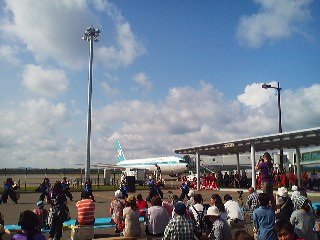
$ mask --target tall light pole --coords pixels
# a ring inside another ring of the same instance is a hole
[[[280,84],[281,83],[277,82],[277,87],[275,87],[265,83],[262,86],[262,88],[266,89],[271,88],[276,89],[278,94],[278,123],[279,133],[282,133],[282,128],[281,111],[281,98],[280,100],[281,92]],[[284,170],[283,169],[283,150],[284,149],[280,148],[280,171]]]
[[[93,52],[93,42],[97,42],[100,31],[99,29],[94,29],[92,26],[91,28],[87,28],[82,38],[84,40],[88,41],[89,43],[89,66],[88,87],[88,104],[87,125],[87,159],[85,167],[85,179],[90,179],[90,159],[91,139],[91,114],[92,106],[91,108],[92,98],[92,72]]]

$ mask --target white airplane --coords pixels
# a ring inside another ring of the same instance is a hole
[[[155,171],[160,169],[162,173],[168,174],[173,173],[181,173],[187,170],[188,168],[188,164],[183,158],[175,156],[163,157],[152,158],[136,159],[132,159],[128,160],[126,159],[122,148],[119,140],[116,141],[116,146],[118,153],[118,157],[119,163],[118,161],[117,166],[128,169],[142,169],[151,171]]]

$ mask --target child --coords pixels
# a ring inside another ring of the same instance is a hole
[[[47,221],[49,213],[48,210],[44,209],[44,201],[39,201],[37,204],[37,208],[32,211],[39,217],[39,228],[42,229],[46,227],[48,227],[48,225]]]

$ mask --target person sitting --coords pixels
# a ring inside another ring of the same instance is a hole
[[[1,223],[0,226],[0,239],[3,240],[9,240],[10,238],[10,232],[4,228],[4,227]]]
[[[300,238],[304,238],[308,240],[316,240],[316,237],[313,231],[313,228],[315,224],[315,217],[311,211],[308,203],[308,199],[307,198],[303,196],[299,196],[296,200],[296,206],[297,210],[295,210],[292,214],[290,218],[290,222],[294,227],[294,231],[297,235]]]
[[[258,195],[253,187],[251,187],[248,189],[249,195],[247,199],[246,205],[247,205],[249,211],[253,211],[257,208],[259,207]]]
[[[148,204],[147,201],[146,201],[143,199],[141,194],[137,194],[137,199],[136,204],[139,210],[140,216],[140,217],[144,217],[148,208]]]
[[[162,237],[167,224],[168,224],[170,217],[168,213],[164,207],[162,207],[162,201],[160,197],[158,196],[154,196],[151,200],[151,204],[152,206],[148,208],[145,218],[146,223],[146,227],[145,231],[147,236],[160,237]]]
[[[187,201],[187,205],[186,203],[187,208],[188,208],[193,205],[194,205],[194,199],[195,191],[192,189],[190,189],[188,195],[189,199]]]
[[[299,196],[300,196],[300,191],[298,191],[298,187],[295,185],[293,185],[292,188],[293,194],[292,192],[291,198],[292,202],[295,202],[295,198]]]
[[[95,204],[93,200],[91,199],[90,194],[89,192],[85,191],[84,190],[81,194],[81,200],[76,203],[76,205],[78,212],[78,216],[76,221],[76,225],[93,225],[95,221],[94,212],[95,208]]]
[[[287,189],[283,187],[280,187],[277,192],[276,197],[276,209],[277,207],[276,214],[276,219],[278,220],[282,219],[286,220],[290,219],[290,217],[293,211],[293,204],[290,197],[288,195]]]
[[[275,217],[275,213],[273,209],[269,207],[269,195],[266,193],[260,193],[258,198],[260,207],[256,209],[253,212],[253,216],[254,232],[256,232],[259,240],[277,240],[277,237],[274,231]]]
[[[227,222],[223,220],[220,216],[220,212],[218,208],[216,206],[213,206],[209,207],[206,214],[205,213],[205,217],[209,219],[209,220],[212,224],[212,227],[208,236],[209,239],[222,239],[231,240],[232,238],[232,236],[230,228]]]
[[[175,214],[174,216],[169,222],[166,226],[164,232],[163,240],[181,239],[188,240],[194,240],[195,225],[193,221],[189,218],[186,215],[186,207],[184,203],[182,202],[177,202],[174,206],[174,210]]]
[[[37,202],[37,208],[32,211],[36,214],[38,214],[37,215],[39,219],[39,228],[42,229],[49,226],[48,225],[47,220],[49,215],[49,211],[45,209],[44,210],[45,203],[44,205],[44,201],[41,201]]]
[[[123,210],[123,217],[125,222],[125,226],[123,232],[124,237],[138,237],[141,233],[139,218],[140,216],[139,210],[136,204],[136,199],[134,195],[130,195],[126,200],[126,206]]]
[[[120,231],[118,228],[118,224],[121,222],[123,215],[124,202],[121,200],[122,196],[122,194],[120,190],[117,190],[115,193],[115,197],[113,201],[111,202],[110,207],[110,212],[112,221],[114,222],[116,226],[115,227],[115,233],[119,233]]]
[[[38,217],[34,212],[27,210],[21,213],[20,214],[18,224],[21,228],[21,230],[12,237],[11,240],[26,240],[30,239],[35,240],[46,240],[46,237],[40,232],[39,225]]]
[[[294,232],[294,226],[287,220],[282,219],[278,221],[277,221],[275,225],[275,229],[278,239],[279,240],[303,240],[305,239],[299,238],[298,238],[296,234]]]

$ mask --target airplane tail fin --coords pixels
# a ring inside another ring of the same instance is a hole
[[[119,140],[117,140],[116,143],[116,148],[118,152],[118,159],[119,161],[123,161],[126,160],[125,156],[124,154]]]

